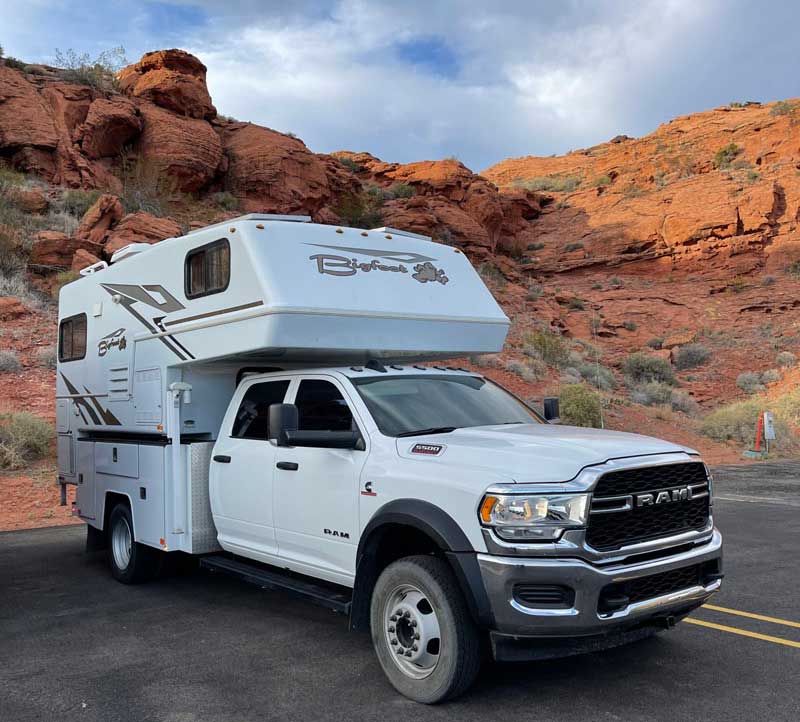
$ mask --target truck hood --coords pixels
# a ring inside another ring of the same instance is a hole
[[[467,466],[471,468],[485,468],[493,481],[528,483],[554,483],[568,481],[574,477],[586,466],[603,463],[611,459],[681,452],[696,454],[692,449],[651,437],[622,432],[543,424],[523,424],[463,428],[449,433],[397,438],[397,449],[400,457],[448,466]]]

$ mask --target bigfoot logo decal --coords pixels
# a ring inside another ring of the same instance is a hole
[[[358,273],[375,271],[404,274],[410,274],[409,265],[413,271],[409,276],[420,283],[435,282],[445,285],[449,280],[444,269],[437,268],[433,263],[436,259],[420,254],[408,252],[326,245],[309,243],[308,245],[363,256],[371,256],[373,260],[367,261],[360,260],[355,256],[325,253],[311,255],[309,259],[316,262],[318,272],[325,275],[342,276],[352,276]]]

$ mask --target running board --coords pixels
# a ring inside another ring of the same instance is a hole
[[[212,572],[225,574],[265,589],[284,591],[296,595],[316,604],[346,615],[350,613],[352,595],[343,588],[338,588],[280,572],[270,570],[260,565],[241,561],[220,555],[212,555],[200,559],[200,566]]]

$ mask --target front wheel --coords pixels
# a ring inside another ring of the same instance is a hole
[[[126,504],[118,504],[112,511],[109,518],[108,537],[108,558],[113,577],[122,583],[131,584],[148,581],[154,577],[157,571],[159,562],[159,551],[151,547],[138,543],[134,539],[132,514]]]
[[[422,703],[431,704],[454,698],[468,689],[478,674],[481,657],[479,633],[470,615],[458,584],[448,564],[443,560],[430,556],[413,556],[394,562],[383,571],[376,583],[371,602],[371,629],[373,644],[381,666],[393,686],[406,697]]]

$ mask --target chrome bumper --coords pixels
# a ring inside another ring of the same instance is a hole
[[[599,566],[576,558],[541,558],[503,557],[478,553],[478,561],[484,585],[490,601],[495,622],[494,631],[504,635],[524,637],[574,637],[607,634],[660,618],[683,614],[700,605],[720,587],[720,579],[631,604],[623,608],[604,613],[598,610],[601,591],[608,585],[716,560],[722,559],[722,541],[720,533],[715,529],[709,541],[688,551],[636,564]],[[515,584],[565,585],[575,591],[572,607],[538,609],[525,606],[514,598],[513,589]]]

